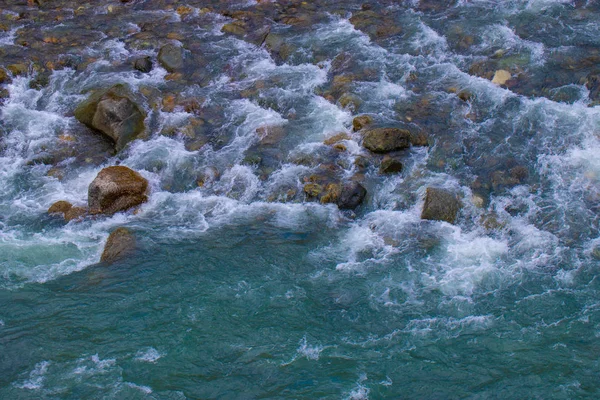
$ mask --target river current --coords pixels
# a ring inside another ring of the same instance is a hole
[[[594,0],[294,1],[50,1],[2,0],[0,6],[0,66],[7,74],[0,91],[0,399],[451,399],[598,398],[600,394],[600,283],[595,279],[600,263],[600,6]],[[133,168],[150,182],[149,201],[136,210],[67,222],[45,212],[58,199],[84,206],[90,183],[102,168],[118,164]],[[101,135],[78,122],[73,111],[92,91],[121,84],[136,94],[146,114],[146,133],[117,153]],[[404,170],[395,174],[380,173],[381,157],[364,148],[352,120],[358,115],[370,115],[377,126],[408,128],[425,134],[430,146],[414,146],[400,152]],[[368,192],[362,204],[350,211],[309,198],[306,183],[329,179],[360,181]],[[462,204],[456,224],[420,219],[427,187],[445,188],[459,195]],[[138,238],[135,253],[110,265],[99,261],[109,233],[125,226]],[[168,72],[157,60],[159,50],[166,42],[183,48],[184,65],[179,73]],[[149,56],[154,66],[148,73],[133,69],[133,60]]]

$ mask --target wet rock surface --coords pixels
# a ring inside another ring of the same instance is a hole
[[[90,185],[88,191],[88,200],[89,212],[92,214],[105,214],[109,215],[138,206],[147,201],[147,197],[148,181],[138,173],[124,166],[113,166],[102,169]]]
[[[369,150],[376,153],[384,153],[409,148],[411,141],[411,133],[407,130],[396,128],[379,128],[370,130],[363,133],[363,146]]]
[[[111,264],[117,261],[133,254],[136,246],[136,239],[133,233],[128,228],[120,227],[111,232],[105,244],[103,252],[100,261],[104,263]]]
[[[146,115],[142,108],[133,101],[133,94],[125,87],[121,85],[117,85],[106,91],[100,91],[93,94],[86,100],[79,105],[75,111],[75,117],[81,122],[87,126],[102,133],[113,141],[117,151],[122,150],[130,141],[135,140],[138,136],[144,132],[145,128],[144,122]]]
[[[425,197],[425,202],[422,209],[421,218],[427,220],[444,221],[452,224],[456,222],[458,213],[461,207],[461,203],[455,194],[448,190],[439,188],[427,187]]]

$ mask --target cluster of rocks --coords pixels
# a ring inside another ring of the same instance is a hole
[[[53,214],[62,214],[66,222],[88,216],[99,215],[112,215],[115,213],[128,210],[147,202],[148,181],[137,172],[125,166],[111,166],[101,170],[95,178],[90,184],[88,190],[88,203],[87,207],[75,206],[68,202],[62,200],[55,203],[50,206],[48,213]]]
[[[51,205],[47,212],[51,215],[61,215],[66,221],[79,220],[88,217],[100,215],[112,215],[117,212],[126,211],[139,206],[148,200],[148,181],[137,172],[125,166],[113,166],[102,169],[88,187],[88,207],[75,206],[64,200],[58,201]],[[133,251],[135,244],[135,238],[132,232],[125,228],[118,228],[109,236],[101,258],[102,262],[111,263]]]

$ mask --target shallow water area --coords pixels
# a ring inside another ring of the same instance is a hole
[[[598,397],[599,291],[596,275],[600,257],[598,224],[600,168],[596,155],[600,145],[600,9],[595,2],[554,0],[357,2],[353,1],[157,1],[33,2],[8,0],[0,12],[0,302],[0,399],[125,398],[129,399],[292,398],[378,399],[383,398],[594,398]],[[86,208],[89,184],[104,167],[126,165],[149,181],[149,199],[139,209],[66,221],[46,211],[59,199]],[[120,149],[107,137],[80,122],[75,109],[92,94],[117,85],[127,90],[144,115],[144,132]],[[420,219],[428,187],[442,188],[459,196],[460,209],[456,223]],[[392,127],[409,131],[413,145],[382,155],[364,147],[367,129]],[[124,226],[137,238],[134,252],[112,263],[99,262],[109,233]],[[353,182],[363,186],[367,194],[357,207],[346,207],[335,196]],[[168,43],[181,62],[165,63],[160,49]],[[384,173],[385,156],[401,161],[401,171]],[[134,69],[134,61],[148,57],[151,70]],[[371,117],[363,129],[354,125],[362,114]]]

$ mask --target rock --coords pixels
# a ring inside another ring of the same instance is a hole
[[[11,64],[7,66],[8,70],[15,76],[26,75],[29,71],[29,67],[27,64],[23,63],[18,63],[14,64]]]
[[[586,86],[589,91],[589,97],[591,101],[596,101],[600,99],[600,72],[596,71],[589,74],[586,78]],[[2,70],[0,70],[0,84],[2,81]]]
[[[153,66],[152,60],[148,55],[147,57],[143,57],[139,58],[134,61],[134,69],[144,73],[148,73],[152,70]]]
[[[338,183],[331,183],[326,186],[322,195],[321,196],[320,200],[321,204],[336,203],[339,201],[342,191],[342,186]]]
[[[0,68],[0,84],[5,83],[10,83],[11,81],[11,79],[6,70],[2,68]]]
[[[341,194],[337,202],[338,207],[341,209],[354,209],[360,205],[363,201],[367,193],[366,189],[359,183],[353,181],[348,183],[344,184],[341,190]]]
[[[416,133],[411,133],[410,138],[411,144],[414,146],[419,146],[424,147],[429,146],[429,140],[427,135],[423,132],[418,132]]]
[[[112,263],[130,254],[135,250],[136,242],[135,237],[129,229],[121,227],[114,230],[109,236],[105,245],[101,258],[101,262],[108,263]]]
[[[314,183],[309,183],[305,184],[303,189],[304,191],[307,195],[308,196],[312,198],[317,198],[323,192],[323,188],[320,184]]]
[[[181,47],[171,44],[167,44],[160,49],[158,56],[158,60],[161,65],[169,72],[175,72],[183,67],[183,50]]]
[[[511,77],[511,73],[509,71],[503,70],[497,70],[494,75],[492,79],[492,83],[493,83],[500,86],[500,85],[504,85]]]
[[[279,125],[266,125],[260,127],[256,129],[256,133],[259,139],[261,145],[274,145],[281,141],[285,135],[285,130],[283,126]]]
[[[353,94],[349,93],[343,93],[338,100],[339,105],[344,109],[347,109],[352,112],[356,112],[362,104],[362,100],[357,96]]]
[[[445,189],[428,187],[426,191],[425,201],[422,212],[421,218],[428,220],[445,221],[453,224],[456,220],[458,212],[461,208],[461,204],[457,197],[451,192]]]
[[[78,219],[86,215],[87,211],[84,207],[75,207],[70,203],[66,201],[58,201],[51,205],[48,210],[48,214],[62,214],[65,220],[68,222],[72,220]]]
[[[358,131],[362,129],[373,122],[373,118],[371,116],[367,115],[359,115],[353,119],[353,127],[354,131]]]
[[[133,100],[133,95],[122,85],[117,85],[106,91],[101,91],[95,93],[77,107],[74,114],[76,118],[85,125],[102,133],[114,141],[116,150],[118,151],[124,148],[126,144],[135,139],[145,130],[144,121],[146,117],[145,113]]]
[[[389,174],[398,173],[402,171],[403,165],[401,161],[396,158],[386,155],[383,159],[380,166],[380,173],[385,174]]]
[[[367,131],[363,135],[363,146],[369,150],[376,153],[384,153],[396,150],[404,149],[410,147],[411,135],[409,131],[407,130],[396,128],[378,128]]]
[[[66,201],[61,200],[56,202],[51,205],[47,212],[50,214],[60,213],[64,213],[73,207],[74,206],[70,203]]]
[[[353,209],[362,203],[366,195],[366,190],[362,185],[357,182],[352,181],[344,184],[337,182],[331,182],[323,185],[315,182],[308,183],[304,185],[304,191],[309,199],[318,199],[323,204],[335,204],[341,209]]]
[[[349,140],[351,139],[349,135],[344,132],[342,132],[334,135],[326,139],[322,142],[326,145],[330,145],[332,146],[341,141],[345,140]]]
[[[112,166],[103,169],[92,182],[88,189],[88,202],[90,214],[105,214],[110,215],[139,205],[147,201],[147,195],[148,181],[138,173],[125,166]]]

